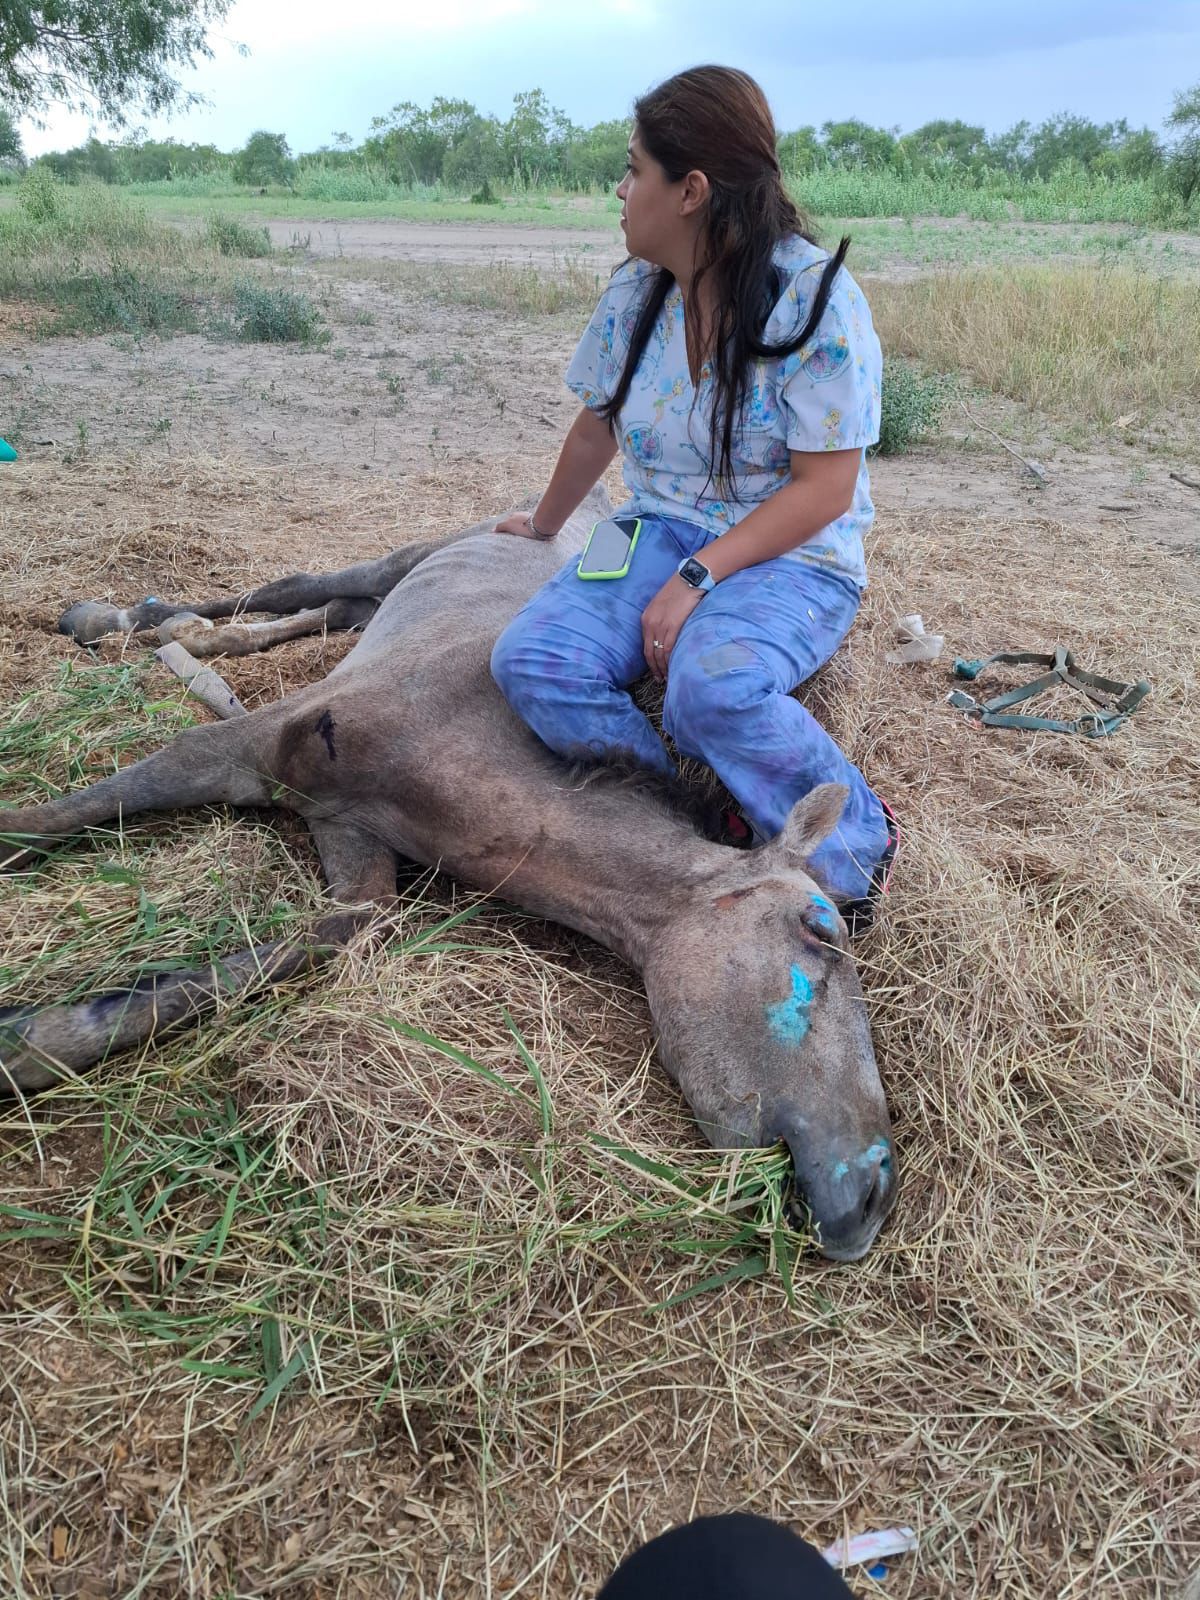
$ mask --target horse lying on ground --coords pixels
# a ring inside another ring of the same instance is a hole
[[[187,633],[188,650],[237,652],[324,627],[368,625],[352,652],[323,679],[247,716],[185,730],[162,750],[75,794],[3,813],[0,864],[12,868],[52,842],[119,816],[197,805],[280,806],[303,817],[314,837],[334,907],[303,940],[282,940],[229,954],[216,964],[144,977],[129,989],[76,1004],[0,1010],[0,1090],[35,1091],[216,1008],[218,1001],[288,979],[330,956],[395,902],[398,856],[441,868],[463,882],[579,931],[614,950],[642,975],[658,1038],[658,1054],[717,1147],[786,1144],[824,1256],[851,1261],[867,1252],[896,1197],[896,1178],[888,1115],[845,925],[804,864],[839,821],[846,790],[825,784],[799,802],[780,836],[754,851],[736,850],[705,838],[660,782],[571,769],[512,715],[489,674],[492,644],[514,614],[581,544],[591,522],[610,508],[598,489],[554,541],[494,536],[492,522],[329,575],[288,577],[244,596],[180,608],[151,600],[128,611],[87,602],[68,610],[59,627],[86,644],[106,632],[158,626],[183,611],[215,619],[256,612],[294,613],[281,621]]]

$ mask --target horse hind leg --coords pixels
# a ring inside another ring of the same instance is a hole
[[[181,642],[193,657],[242,656],[265,650],[287,641],[324,632],[344,631],[364,626],[377,609],[375,601],[360,599],[338,599],[318,608],[255,623],[237,622],[216,628],[208,627],[196,613],[180,613],[158,629],[160,640]]]
[[[233,616],[245,611],[283,615],[320,607],[338,601],[372,601],[376,607],[388,593],[422,561],[445,546],[458,542],[493,525],[485,523],[451,535],[413,542],[374,559],[324,574],[294,574],[271,582],[245,594],[232,602],[225,600],[206,602],[191,608],[200,616],[212,618]],[[331,622],[329,626],[352,626],[357,624]]]
[[[131,633],[158,627],[173,617],[186,612],[207,620],[226,620],[246,612],[285,615],[321,608],[336,602],[360,602],[359,608],[343,613],[357,620],[327,621],[330,629],[360,626],[390,590],[431,553],[492,526],[487,522],[451,536],[415,542],[375,559],[325,574],[292,574],[236,596],[175,605],[152,597],[126,609],[103,602],[85,601],[74,604],[60,618],[56,628],[82,645],[88,645],[113,632]],[[370,602],[370,611],[364,611],[363,604]]]
[[[208,633],[211,622],[270,608],[242,604],[253,596],[177,605],[151,598],[126,609],[105,602],[87,601],[75,603],[58,619],[57,631],[87,647],[112,634],[135,634],[157,629],[163,643],[191,631]],[[246,654],[288,639],[323,630],[334,631],[364,626],[379,605],[375,597],[333,597],[318,606],[300,610],[283,608],[280,622],[236,623],[230,628],[213,630],[215,635],[228,636],[232,643],[212,644],[206,653]],[[271,628],[279,630],[274,638],[266,635]],[[255,636],[256,629],[261,642],[250,642]]]

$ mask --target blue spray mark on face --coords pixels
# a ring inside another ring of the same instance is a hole
[[[767,1019],[772,1032],[779,1041],[789,1046],[797,1047],[802,1043],[811,1026],[811,1006],[814,996],[811,983],[798,965],[794,965],[791,970],[792,993],[788,998],[766,1008]]]
[[[833,1170],[833,1176],[835,1179],[841,1179],[849,1175],[849,1164],[844,1160],[837,1162]]]
[[[831,930],[836,926],[837,918],[837,913],[831,902],[819,893],[814,893],[810,899],[815,910],[814,920],[823,928]]]

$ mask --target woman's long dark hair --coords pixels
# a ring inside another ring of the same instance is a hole
[[[676,74],[634,104],[635,125],[645,151],[664,168],[668,181],[677,182],[694,169],[709,177],[710,196],[686,313],[695,348],[701,348],[698,285],[711,274],[718,309],[710,358],[714,381],[710,460],[722,492],[737,498],[732,460],[734,427],[745,400],[751,360],[787,356],[808,342],[818,327],[850,242],[846,237],[825,266],[803,328],[780,345],[763,344],[763,329],[784,288],[771,256],[779,241],[794,234],[816,243],[810,222],[783,188],[773,118],[763,92],[752,78],[739,70],[709,65]],[[613,429],[645,347],[675,278],[667,269],[657,268],[648,276],[645,296],[617,390],[600,413]]]

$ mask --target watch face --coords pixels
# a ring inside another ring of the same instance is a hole
[[[709,576],[708,570],[694,558],[689,558],[680,569],[681,576],[693,587],[699,587]]]

